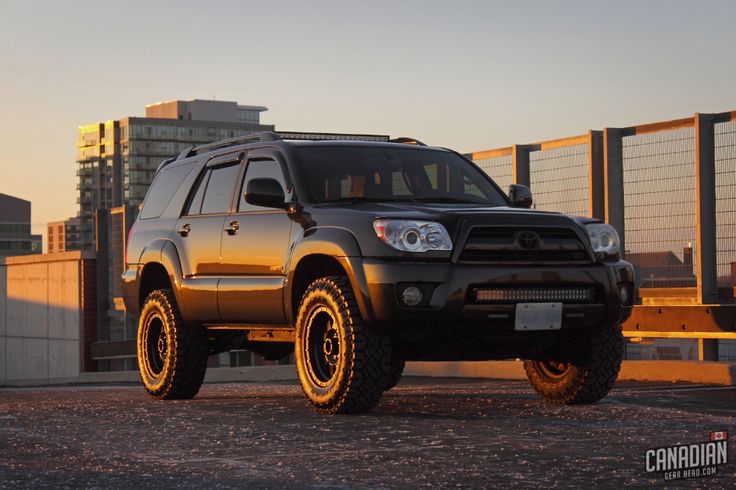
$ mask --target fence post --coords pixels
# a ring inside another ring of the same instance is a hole
[[[529,149],[528,145],[513,145],[512,151],[513,167],[513,175],[514,183],[524,185],[530,187],[530,166]]]
[[[696,204],[697,210],[696,221],[698,246],[697,247],[697,275],[698,295],[699,303],[708,304],[716,303],[718,298],[717,285],[716,242],[716,214],[715,179],[714,115],[695,113],[695,146]]]
[[[698,301],[702,304],[711,304],[718,302],[716,251],[717,253],[716,234],[715,162],[714,114],[696,113],[694,117],[695,149],[696,218],[697,240],[697,273]],[[710,339],[699,339],[699,360],[718,360],[718,341]]]
[[[603,132],[591,130],[588,133],[588,212],[591,217],[603,220],[605,219],[604,161],[603,150]]]
[[[603,128],[603,150],[604,172],[603,171],[605,195],[604,201],[605,205],[605,221],[616,229],[619,234],[621,241],[622,257],[625,253],[624,191],[623,170],[623,131],[619,128]]]

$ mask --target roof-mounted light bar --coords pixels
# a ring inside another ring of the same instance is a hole
[[[386,135],[353,134],[333,133],[292,132],[292,131],[279,131],[277,134],[284,140],[297,140],[320,141],[328,141],[332,140],[341,141],[367,141],[386,142],[390,141],[390,136]]]

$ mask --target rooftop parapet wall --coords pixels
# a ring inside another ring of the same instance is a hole
[[[76,378],[86,368],[90,367],[84,351],[87,343],[82,341],[96,334],[96,318],[90,318],[88,305],[95,304],[95,286],[89,284],[89,272],[94,269],[95,261],[90,254],[79,251],[15,257],[7,257],[0,262],[0,384],[22,381],[50,381],[55,379]]]

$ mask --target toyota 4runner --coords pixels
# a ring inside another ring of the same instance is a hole
[[[192,398],[199,390],[210,354],[245,348],[273,360],[294,353],[299,380],[309,402],[329,414],[368,411],[398,382],[407,360],[438,361],[522,358],[530,382],[544,400],[563,404],[596,402],[609,392],[619,372],[623,348],[621,324],[629,315],[636,292],[632,265],[621,260],[618,235],[612,227],[597,220],[529,209],[533,201],[528,187],[511,185],[508,196],[470,160],[454,151],[426,146],[412,139],[347,135],[269,132],[195,147],[161,164],[129,236],[123,284],[127,310],[138,315],[137,356],[144,389],[158,399]]]

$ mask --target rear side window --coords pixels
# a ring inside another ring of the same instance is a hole
[[[192,169],[193,165],[183,165],[170,168],[164,168],[155,178],[146,195],[139,217],[139,219],[144,219],[157,218],[162,214],[169,202]]]
[[[225,213],[229,211],[230,203],[234,186],[237,179],[240,166],[237,163],[225,166],[214,167],[208,172],[210,173],[202,202],[201,214],[206,214]]]

